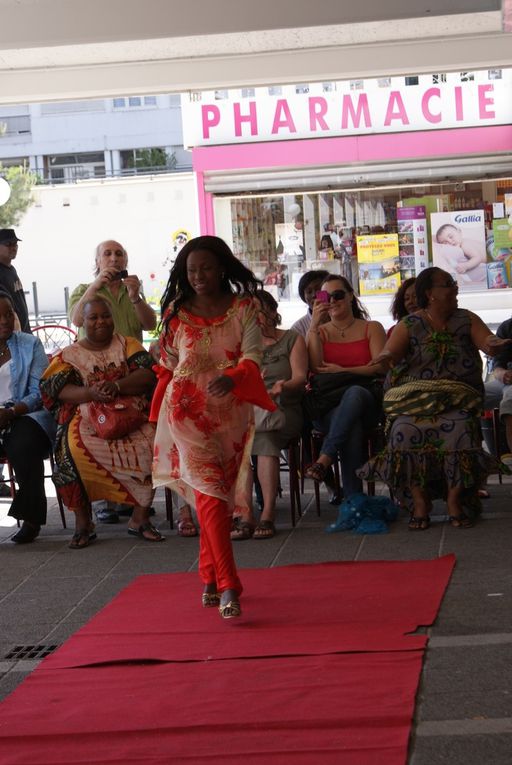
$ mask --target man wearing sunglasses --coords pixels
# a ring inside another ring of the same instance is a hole
[[[19,320],[21,331],[31,333],[28,310],[23,287],[16,270],[12,264],[12,260],[16,258],[18,250],[18,242],[21,241],[16,235],[14,229],[6,229],[0,229],[0,288],[10,296],[13,302],[15,311]]]

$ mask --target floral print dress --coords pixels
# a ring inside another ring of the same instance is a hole
[[[482,360],[471,338],[471,313],[463,309],[457,309],[448,320],[445,332],[434,331],[421,315],[414,314],[402,319],[409,332],[409,347],[405,358],[390,372],[386,381],[384,405],[387,409],[389,434],[386,449],[357,472],[365,479],[379,479],[387,483],[402,504],[412,511],[411,486],[420,486],[427,491],[431,499],[445,497],[448,487],[462,487],[462,500],[467,512],[477,512],[479,508],[477,491],[489,473],[500,470],[496,460],[483,451],[479,416],[483,401]]]
[[[212,319],[204,319],[182,308],[171,320],[161,344],[161,364],[173,373],[164,395],[158,418],[153,461],[153,485],[174,488],[190,502],[194,502],[194,490],[227,501],[229,510],[233,510],[236,494],[243,493],[250,464],[250,453],[254,431],[253,405],[236,395],[236,387],[258,385],[246,371],[233,373],[243,361],[256,362],[254,368],[262,385],[258,368],[262,357],[261,333],[257,319],[257,310],[252,298],[234,297],[231,306],[224,314]],[[207,394],[207,386],[211,380],[222,374],[230,374],[235,381],[235,390],[219,398]]]

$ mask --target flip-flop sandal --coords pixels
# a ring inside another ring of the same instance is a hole
[[[136,529],[129,527],[127,529],[127,533],[132,536],[136,536],[148,542],[160,542],[165,540],[165,537],[150,523],[142,524]],[[155,536],[149,537],[144,535],[144,532],[151,532]]]
[[[253,539],[257,539],[259,540],[266,539],[270,539],[274,537],[276,532],[275,526],[272,521],[261,520],[258,524],[254,530]]]
[[[80,531],[76,531],[73,535],[69,547],[71,549],[83,549],[89,546],[93,542],[97,539],[97,535],[94,531],[82,530]],[[83,540],[82,544],[79,543]]]
[[[408,526],[409,530],[414,531],[418,531],[425,530],[429,529],[430,525],[430,519],[428,516],[424,517],[418,517],[412,516],[409,521]]]
[[[230,535],[231,541],[241,541],[250,539],[253,535],[255,529],[254,525],[246,521],[242,521],[240,518],[234,518]]]
[[[194,537],[198,536],[198,530],[192,518],[188,517],[178,520],[177,527],[177,532],[179,536],[186,537]]]
[[[459,514],[461,515],[455,516],[448,516],[448,521],[450,525],[454,528],[465,529],[473,528],[474,525],[470,518],[464,513]]]
[[[312,479],[315,481],[320,483],[324,481],[328,469],[322,463],[316,462],[308,467],[305,472],[305,477]]]

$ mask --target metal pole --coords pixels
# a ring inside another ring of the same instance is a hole
[[[33,301],[34,307],[34,312],[36,319],[37,323],[39,319],[39,308],[38,301],[37,284],[36,282],[32,282]]]
[[[68,315],[69,297],[69,287],[64,287],[64,292],[65,310],[66,316]]]

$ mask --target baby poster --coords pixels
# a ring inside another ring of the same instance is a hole
[[[457,282],[461,291],[477,291],[487,289],[486,247],[485,219],[483,210],[465,210],[461,211],[436,213],[431,213],[431,226],[433,265],[438,267],[450,273]]]

